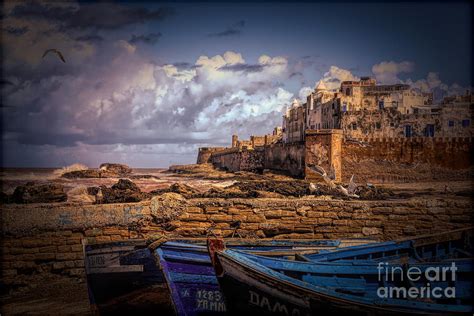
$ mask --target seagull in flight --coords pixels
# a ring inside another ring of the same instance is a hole
[[[54,49],[47,49],[43,54],[42,58],[44,58],[47,54],[51,52],[56,54],[61,60],[64,63],[66,63],[65,59],[62,53],[57,49],[53,48]]]

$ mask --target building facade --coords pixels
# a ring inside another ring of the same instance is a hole
[[[358,81],[346,81],[342,82],[339,89],[333,91],[328,89],[321,80],[317,85],[314,90],[307,98],[306,103],[301,105],[295,100],[283,117],[283,141],[287,143],[303,141],[306,130],[343,129],[345,137],[352,138],[375,138],[422,137],[471,137],[473,133],[471,121],[473,106],[473,99],[470,93],[463,96],[445,98],[441,104],[433,104],[433,95],[429,93],[424,93],[405,84],[377,85],[375,79],[363,77]]]

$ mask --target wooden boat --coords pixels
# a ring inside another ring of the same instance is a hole
[[[358,246],[321,255],[307,255],[302,257],[303,261],[294,261],[278,258],[270,258],[225,248],[222,240],[210,240],[209,249],[220,288],[225,297],[228,313],[234,315],[256,314],[265,315],[309,315],[335,313],[368,314],[373,315],[401,314],[405,315],[422,314],[472,314],[472,277],[473,272],[472,249],[472,235],[471,228],[433,236],[425,236],[393,243],[380,243],[364,246]],[[407,280],[407,271],[447,270],[455,264],[455,279],[433,280],[422,274],[418,280]],[[439,297],[429,296],[428,292],[435,288],[454,288],[455,298],[446,295]],[[399,296],[413,288],[420,290],[424,287],[426,293],[423,297],[405,298]],[[390,291],[402,292],[397,296],[383,295]],[[390,270],[393,276],[385,278],[384,269]],[[402,251],[406,245],[411,245],[412,251]],[[410,255],[410,260],[406,260],[405,252]],[[395,245],[404,245],[398,249]],[[457,246],[449,248],[449,244]]]
[[[201,244],[183,242],[167,241],[156,250],[160,265],[169,287],[175,310],[178,315],[221,315],[227,312],[223,296],[220,290],[210,258],[207,247]],[[335,240],[318,240],[308,241],[300,240],[296,241],[290,240],[239,240],[227,240],[227,246],[238,251],[278,258],[290,258],[294,259],[296,254],[303,255],[333,250],[339,247],[356,245],[374,241],[367,239]]]
[[[152,253],[144,240],[128,240],[114,242],[84,245],[86,278],[90,302],[93,313],[102,315],[122,313],[155,314],[158,309],[167,314],[172,314],[173,311],[163,276]]]

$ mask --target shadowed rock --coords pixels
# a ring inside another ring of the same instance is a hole
[[[120,176],[124,176],[129,174],[132,173],[132,169],[128,166],[123,164],[109,163],[102,163],[99,167],[100,171],[101,171],[106,174],[107,173],[116,174]]]
[[[67,200],[67,195],[64,191],[63,185],[54,183],[38,184],[32,182],[28,182],[27,184],[16,187],[15,191],[11,197],[10,201],[14,203],[24,204],[29,203],[41,203],[64,202]]]
[[[76,170],[64,173],[61,177],[69,179],[86,178],[116,178],[125,177],[131,174],[133,170],[129,166],[122,164],[104,163],[100,165],[99,169],[92,169]]]
[[[95,194],[96,198],[96,203],[100,204],[121,203],[134,202],[138,202],[143,200],[149,198],[149,194],[142,192],[136,184],[131,181],[127,179],[121,179],[115,184],[109,188],[105,186],[100,186],[97,190],[97,187],[92,187],[88,188],[88,192],[93,193],[98,192]]]

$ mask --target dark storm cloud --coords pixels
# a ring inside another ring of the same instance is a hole
[[[242,72],[249,73],[260,72],[264,69],[265,65],[253,64],[235,64],[233,65],[227,65],[219,68],[219,70],[224,71]]]
[[[79,41],[90,42],[100,42],[104,40],[105,39],[101,36],[94,34],[87,34],[89,35],[84,35],[76,37],[75,40]]]
[[[4,28],[5,31],[12,35],[16,36],[20,36],[24,34],[28,31],[28,27],[16,27],[8,26]]]
[[[240,20],[227,28],[226,30],[220,32],[212,33],[208,34],[209,37],[222,37],[235,36],[240,35],[243,31],[243,27],[245,26],[245,22],[244,20]]]
[[[4,86],[9,85],[13,86],[14,84],[14,83],[6,79],[0,79],[0,86]]]
[[[82,4],[78,7],[72,6],[56,6],[34,1],[30,1],[16,5],[11,11],[10,16],[18,18],[38,19],[51,21],[57,23],[66,29],[70,28],[85,29],[93,28],[96,29],[117,29],[129,25],[154,21],[160,21],[174,14],[174,10],[168,7],[164,7],[154,10],[143,7],[134,7],[118,4],[108,3]]]
[[[56,132],[52,133],[46,133],[36,132],[34,133],[28,133],[20,134],[17,140],[19,144],[34,145],[54,145],[60,147],[74,146],[78,142],[86,140],[86,136],[77,134],[61,134]]]
[[[172,64],[174,66],[179,69],[187,69],[192,67],[194,66],[190,63],[186,62],[176,62]]]
[[[131,39],[128,41],[132,44],[143,43],[147,44],[152,45],[156,44],[161,37],[163,35],[160,33],[148,33],[150,34],[138,35],[132,35]]]

